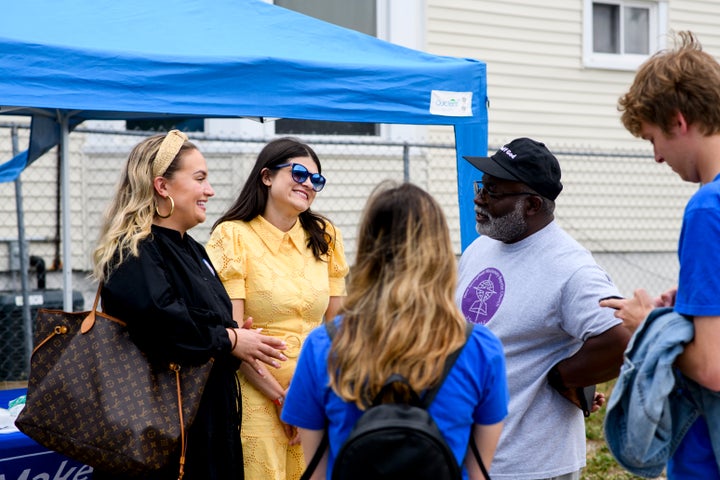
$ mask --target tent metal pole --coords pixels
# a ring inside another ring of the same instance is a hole
[[[61,140],[59,145],[61,161],[61,204],[62,226],[61,235],[63,255],[63,309],[66,311],[73,311],[72,298],[72,271],[70,221],[70,197],[69,192],[70,174],[68,150],[69,138],[69,118],[66,114],[61,114],[60,122],[61,134]]]
[[[30,362],[33,346],[33,337],[31,313],[31,308],[29,300],[28,261],[28,253],[26,250],[26,235],[24,223],[24,215],[22,189],[21,174],[19,174],[15,180],[15,190],[17,217],[18,236],[19,248],[19,263],[21,283],[23,335],[25,351],[25,373],[29,372],[30,368]],[[18,131],[17,126],[12,126],[12,143],[13,157],[19,153],[18,140]]]
[[[404,141],[403,148],[403,176],[406,183],[410,181],[410,161],[409,156],[410,148],[408,143]]]

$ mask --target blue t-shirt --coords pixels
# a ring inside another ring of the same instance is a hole
[[[720,316],[720,249],[718,245],[720,238],[720,174],[714,181],[701,187],[690,200],[685,209],[678,250],[680,270],[675,309],[678,313],[690,316]],[[701,416],[686,434],[668,465],[668,479],[698,480],[716,479],[720,478],[720,473],[710,442],[707,423]]]
[[[484,326],[475,326],[473,332],[430,407],[429,411],[461,466],[464,461],[473,424],[491,425],[502,421],[507,414],[508,396],[504,357],[501,342]],[[282,412],[282,420],[289,424],[312,430],[322,430],[328,425],[330,450],[327,473],[329,479],[336,456],[362,412],[355,405],[339,398],[329,386],[327,360],[331,342],[325,327],[321,326],[310,333],[303,346]],[[463,477],[467,479],[467,473],[463,468]]]

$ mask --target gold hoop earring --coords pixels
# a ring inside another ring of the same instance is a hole
[[[162,219],[166,219],[170,217],[173,214],[174,210],[174,201],[173,199],[169,194],[166,198],[170,200],[171,205],[170,212],[166,215],[164,216],[160,214],[159,210],[157,205],[156,204],[155,211],[157,216]]]

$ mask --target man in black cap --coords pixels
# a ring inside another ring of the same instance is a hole
[[[600,298],[618,295],[618,291],[606,273],[598,266],[589,252],[566,233],[554,220],[555,200],[562,190],[560,165],[544,144],[528,138],[519,138],[501,147],[492,157],[464,157],[483,173],[482,181],[475,184],[476,229],[481,235],[463,253],[459,266],[459,283],[455,299],[469,322],[485,325],[501,339],[505,350],[510,398],[509,411],[490,473],[493,478],[534,479],[579,479],[586,457],[583,411],[587,416],[604,402],[604,394],[594,394],[591,386],[617,377],[630,334],[610,309],[598,307]]]

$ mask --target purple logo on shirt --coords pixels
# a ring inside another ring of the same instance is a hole
[[[493,317],[501,304],[505,291],[505,285],[503,276],[497,269],[491,268],[487,268],[479,273],[469,284],[463,295],[461,305],[462,311],[467,320],[472,323],[484,325]]]

